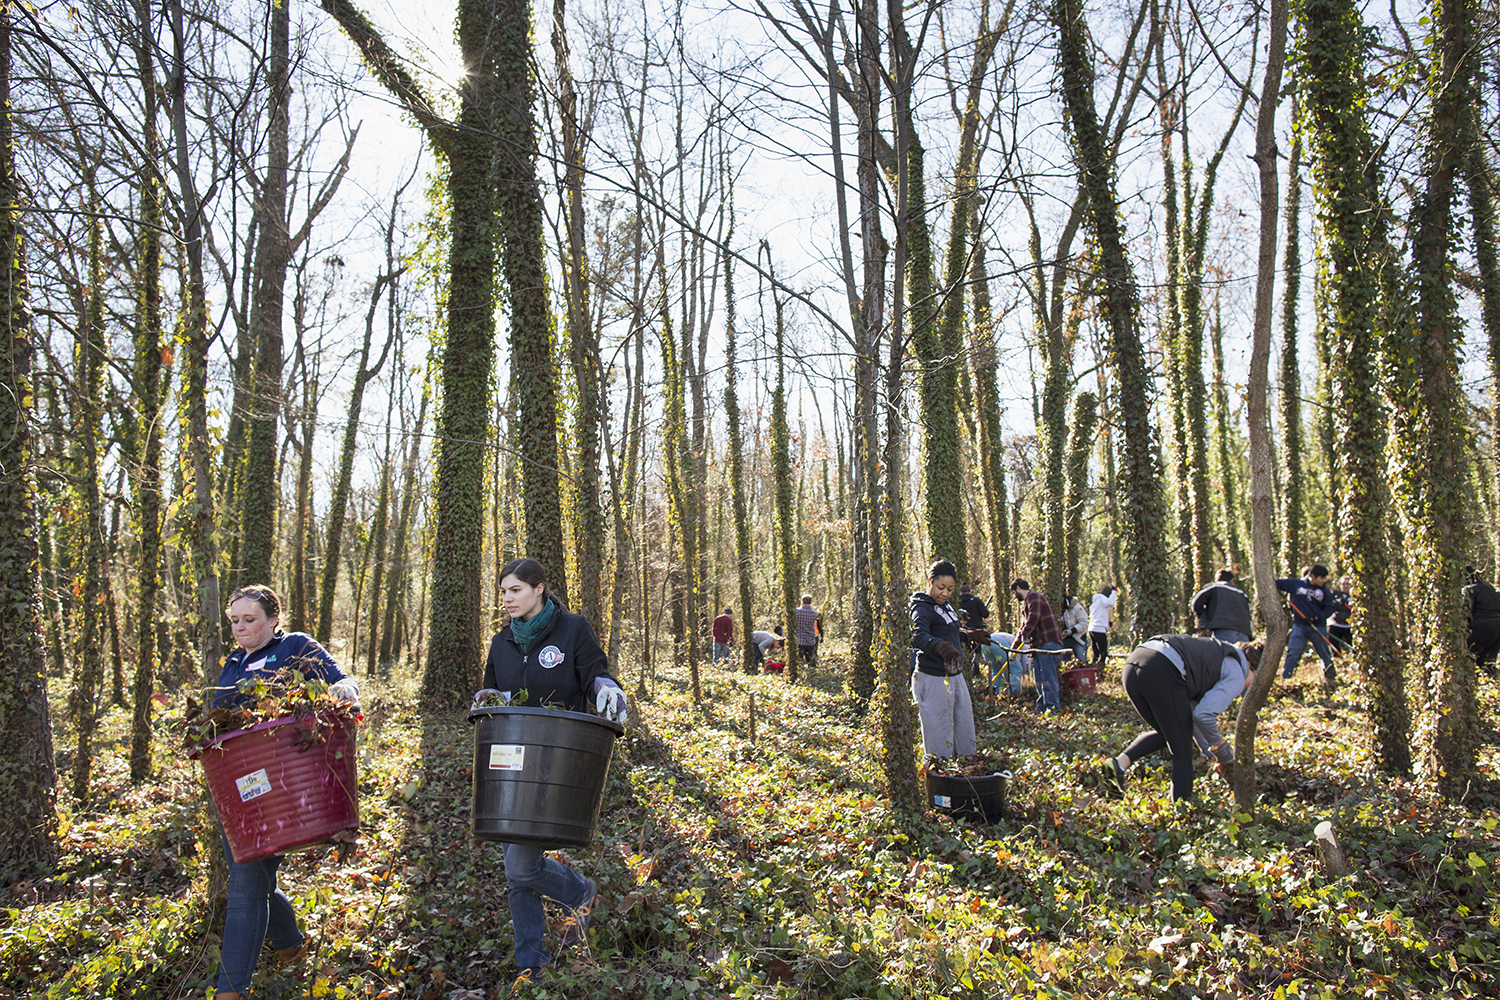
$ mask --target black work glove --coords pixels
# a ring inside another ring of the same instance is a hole
[[[961,672],[963,655],[961,650],[951,643],[945,641],[938,644],[935,651],[943,660],[946,671],[951,676]]]

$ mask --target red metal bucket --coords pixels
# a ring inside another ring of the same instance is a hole
[[[331,714],[303,718],[283,717],[219,736],[190,755],[202,762],[234,860],[242,864],[327,842],[334,833],[359,827],[354,724]]]

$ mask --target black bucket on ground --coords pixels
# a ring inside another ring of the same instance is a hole
[[[544,849],[588,846],[596,828],[614,742],[625,731],[620,724],[585,713],[537,708],[502,706],[475,709],[468,714],[475,733],[471,822],[472,833],[479,839],[532,845]]]
[[[1004,818],[1005,811],[1005,794],[1008,771],[979,776],[943,776],[930,771],[924,775],[924,785],[928,803],[939,811],[952,816],[994,823]]]

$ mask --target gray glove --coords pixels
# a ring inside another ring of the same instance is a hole
[[[509,692],[486,688],[475,693],[471,703],[471,708],[483,707],[491,699],[496,699],[502,704],[509,704],[512,696]]]
[[[611,683],[599,686],[596,697],[596,712],[609,720],[623,725],[628,722],[628,711],[626,694],[621,688]]]

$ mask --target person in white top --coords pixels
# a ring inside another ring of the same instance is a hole
[[[1110,630],[1110,617],[1119,595],[1119,589],[1111,585],[1106,585],[1092,597],[1089,612],[1089,630],[1093,653],[1093,658],[1090,665],[1097,667],[1103,666],[1108,650],[1108,634]]]

